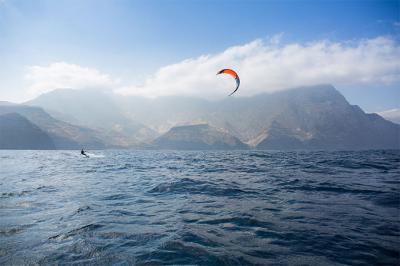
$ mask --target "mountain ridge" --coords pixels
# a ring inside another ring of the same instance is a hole
[[[161,149],[195,150],[219,150],[242,149],[247,149],[248,147],[237,138],[228,133],[206,124],[198,124],[196,125],[191,125],[177,126],[172,128],[167,132],[153,141],[152,143],[156,149]]]
[[[0,149],[42,149],[44,150],[55,149],[56,147],[52,139],[46,132],[42,130],[37,126],[21,115],[15,112],[11,113],[0,114]]]
[[[109,140],[118,139],[117,143],[122,143],[121,147],[132,147],[141,148],[151,144],[157,138],[168,132],[175,127],[184,125],[207,124],[234,137],[256,149],[344,149],[399,148],[399,126],[388,121],[375,114],[367,114],[358,106],[349,104],[345,98],[332,85],[325,85],[305,86],[272,93],[263,93],[255,96],[241,97],[228,97],[221,100],[211,101],[198,98],[179,96],[168,96],[151,99],[137,96],[120,96],[93,91],[64,90],[43,95],[28,103],[40,106],[46,110],[58,109],[53,111],[80,121],[84,125],[86,120],[81,118],[80,111],[76,111],[75,105],[89,106],[92,100],[97,102],[97,107],[95,104],[85,111],[87,117],[95,116],[98,121],[95,128],[109,136]],[[102,130],[103,125],[114,128],[111,130]],[[96,113],[99,107],[103,112]],[[58,106],[57,102],[64,102]],[[104,111],[107,115],[102,116]]]
[[[98,134],[94,130],[77,126],[55,119],[39,107],[35,107],[18,104],[13,105],[0,105],[0,114],[16,113],[30,121],[48,134],[52,139],[57,149],[77,149],[82,147],[86,147],[94,149],[101,149],[107,147],[100,138],[96,136]]]

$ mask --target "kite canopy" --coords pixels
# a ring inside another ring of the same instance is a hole
[[[240,79],[238,75],[234,70],[230,69],[223,69],[217,73],[217,75],[220,74],[226,74],[231,75],[234,79],[235,77],[236,82],[236,86],[237,85],[235,89],[229,96],[230,96],[235,93],[238,89],[240,84]]]

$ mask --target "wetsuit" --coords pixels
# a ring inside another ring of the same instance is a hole
[[[83,155],[87,157],[89,157],[82,148],[81,153],[81,155]]]

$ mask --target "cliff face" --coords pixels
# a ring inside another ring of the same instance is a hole
[[[0,115],[0,149],[54,149],[56,148],[53,141],[50,136],[36,125],[32,123],[27,119],[20,115],[16,113],[9,113]]]
[[[279,115],[275,116],[270,124],[266,127],[262,133],[264,137],[259,139],[256,148],[261,149],[371,149],[380,148],[391,149],[400,148],[399,142],[400,134],[400,127],[386,120],[375,114],[366,114],[357,106],[353,106],[348,103],[340,93],[336,91],[333,87],[327,86],[328,87],[311,89],[309,88],[288,92],[289,96],[285,101],[286,106]]]

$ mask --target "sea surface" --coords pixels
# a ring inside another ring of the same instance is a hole
[[[377,265],[400,265],[400,151],[316,152],[243,151],[93,151],[89,159],[80,156],[80,151],[4,151],[0,152],[0,264],[11,265],[43,264],[140,265]]]

